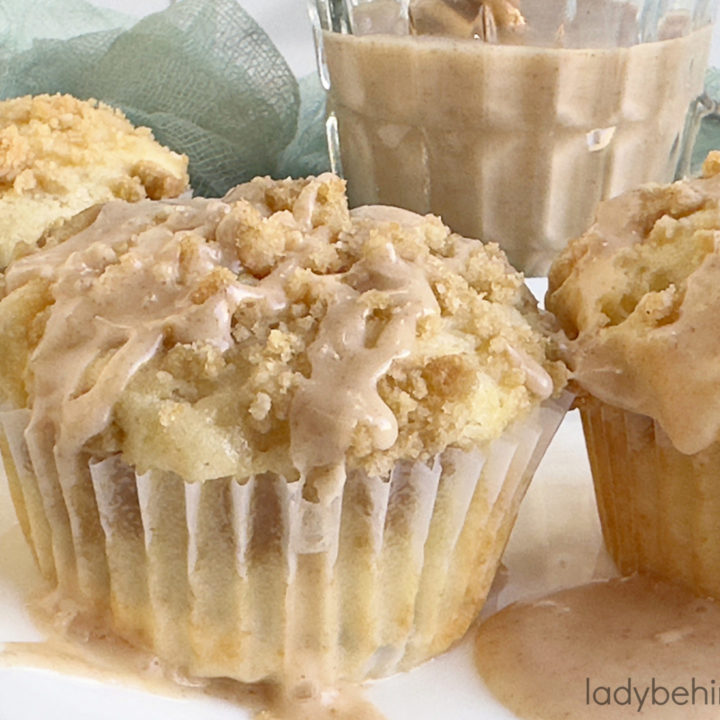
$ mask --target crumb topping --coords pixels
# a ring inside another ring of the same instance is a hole
[[[89,206],[116,198],[132,201],[147,198],[175,197],[188,188],[187,158],[158,145],[147,127],[134,128],[121,112],[96,101],[82,101],[68,95],[41,95],[21,97],[0,102],[0,268],[7,266],[17,245],[33,244],[54,221],[71,216]]]
[[[512,42],[521,39],[526,22],[520,7],[520,0],[410,0],[409,11],[411,33],[418,35],[444,35],[458,37],[479,39],[488,42]]]

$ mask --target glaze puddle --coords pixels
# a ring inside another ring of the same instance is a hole
[[[535,601],[514,603],[488,619],[478,628],[475,649],[476,666],[489,689],[507,708],[525,720],[598,719],[641,717],[686,720],[708,720],[720,717],[720,670],[715,662],[720,652],[720,604],[712,600],[699,598],[684,590],[641,575],[592,583],[557,592]]]

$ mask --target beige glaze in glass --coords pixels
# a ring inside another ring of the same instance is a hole
[[[454,39],[325,34],[325,47],[333,90],[329,106],[339,122],[343,172],[349,180],[348,192],[352,206],[380,202],[441,215],[451,228],[463,235],[501,243],[512,263],[531,274],[544,274],[554,253],[591,223],[597,202],[645,181],[668,181],[673,177],[680,147],[680,134],[689,105],[702,90],[705,60],[710,42],[710,27],[686,37],[617,49],[591,50],[494,46]]]
[[[694,132],[688,132],[702,87],[711,38],[710,24],[688,32],[689,23],[667,22],[655,41],[629,45],[628,38],[603,38],[604,47],[573,47],[589,38],[580,31],[563,39],[563,47],[541,46],[529,30],[522,44],[503,45],[458,37],[404,34],[384,18],[386,32],[363,34],[323,31],[319,64],[328,90],[328,125],[331,154],[347,179],[351,205],[379,203],[398,205],[418,212],[438,214],[457,233],[500,243],[514,265],[529,275],[544,274],[556,252],[592,222],[597,202],[646,181],[671,181]],[[355,7],[356,26],[359,11],[380,5],[376,2]],[[340,158],[333,150],[335,132],[339,132]]]

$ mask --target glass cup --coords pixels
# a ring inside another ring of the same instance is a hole
[[[598,201],[648,181],[666,182],[688,170],[693,141],[707,105],[702,93],[717,0],[310,0],[320,75],[328,94],[327,135],[333,169],[347,179],[351,206],[381,203],[437,214],[457,233],[500,243],[515,266],[530,275],[544,274],[557,251],[591,224]]]

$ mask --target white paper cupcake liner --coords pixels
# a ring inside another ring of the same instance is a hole
[[[609,552],[623,573],[646,572],[687,586],[699,594],[720,598],[720,532],[717,527],[720,513],[720,443],[714,443],[699,453],[687,455],[677,450],[659,424],[651,418],[622,410],[591,398],[582,400],[581,412],[603,535]]]
[[[232,677],[249,683],[266,678],[309,675],[322,681],[363,680],[405,670],[442,651],[463,634],[484,601],[530,478],[571,401],[570,395],[547,402],[486,447],[469,453],[449,448],[427,464],[399,462],[388,479],[352,472],[345,478],[336,497],[322,505],[303,497],[304,479],[292,483],[271,474],[249,477],[244,483],[228,477],[194,485],[169,472],[152,471],[139,476],[117,456],[87,463],[72,477],[60,478],[52,451],[29,447],[25,439],[30,413],[26,410],[0,412],[0,448],[23,527],[45,577],[107,620],[118,634],[155,651],[160,658],[192,675]]]

